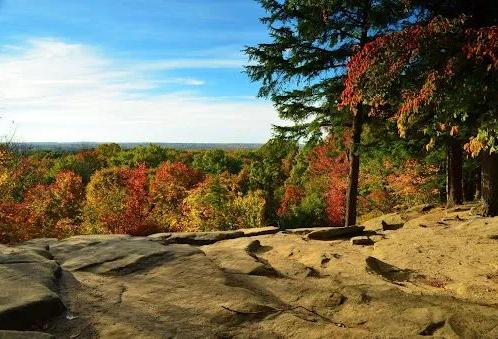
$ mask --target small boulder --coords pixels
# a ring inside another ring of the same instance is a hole
[[[345,227],[336,227],[324,228],[316,230],[308,234],[306,238],[313,240],[331,240],[352,237],[363,233],[364,227],[362,226],[349,226]]]
[[[384,220],[381,221],[382,229],[383,231],[392,230],[397,230],[403,227],[404,226],[404,222],[397,223],[395,222],[391,222]]]
[[[359,236],[351,238],[351,241],[352,245],[356,245],[369,246],[374,244],[374,241],[368,237],[366,236]]]
[[[327,301],[327,307],[337,307],[341,305],[345,302],[347,298],[342,294],[338,292],[333,292],[330,296]]]

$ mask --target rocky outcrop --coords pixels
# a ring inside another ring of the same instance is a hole
[[[365,226],[348,226],[346,227],[334,227],[315,230],[307,234],[307,238],[313,240],[331,240],[345,238],[350,238],[354,236],[362,234]]]
[[[167,233],[161,233],[152,235],[148,237],[151,240],[159,242],[163,244],[179,244],[202,245],[206,245],[215,243],[219,241],[231,239],[239,238],[244,236],[244,232],[240,231],[221,231],[219,232],[189,232]]]
[[[60,275],[60,268],[55,261],[48,259],[49,253],[42,249],[31,250],[25,245],[18,248],[0,247],[0,329],[19,329],[26,328],[34,323],[47,320],[63,311],[65,307],[57,293],[57,281]]]
[[[61,338],[230,338],[324,338],[361,337],[398,338],[403,337],[498,338],[498,256],[495,237],[498,233],[498,218],[475,217],[465,210],[445,211],[436,208],[428,212],[411,212],[411,218],[403,214],[404,227],[394,230],[382,230],[381,217],[374,230],[357,227],[289,230],[283,233],[274,228],[235,231],[153,235],[149,237],[111,236],[79,236],[63,240],[39,239],[14,247],[0,246],[0,338],[49,338],[42,331]],[[36,330],[40,332],[12,332],[5,329]]]
[[[26,331],[4,331],[0,330],[0,339],[52,339],[56,338],[53,335],[45,333],[40,332]]]
[[[325,227],[303,228],[287,229],[282,232],[288,234],[292,234],[306,236],[307,239],[314,240],[332,240],[337,239],[350,238],[354,236],[362,234],[365,226],[350,226],[346,227]]]
[[[163,244],[179,244],[202,245],[209,245],[223,240],[234,239],[244,237],[251,237],[260,235],[275,234],[280,230],[277,227],[270,226],[266,227],[244,229],[229,231],[198,232],[187,232],[165,233],[161,233],[150,235],[148,239],[159,242]]]

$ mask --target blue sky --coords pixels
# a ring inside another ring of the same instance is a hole
[[[264,142],[271,136],[271,124],[280,123],[270,102],[254,98],[259,85],[250,83],[241,67],[248,62],[241,50],[245,45],[252,45],[267,40],[266,28],[257,19],[265,14],[255,0],[2,0],[0,10],[0,79],[3,85],[0,89],[0,132],[5,135],[13,132],[12,120],[15,126],[15,139],[22,141],[90,141],[203,142]]]

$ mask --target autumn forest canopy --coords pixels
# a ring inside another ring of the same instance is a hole
[[[7,143],[0,149],[0,242],[15,242],[37,237],[64,237],[76,234],[114,233],[146,235],[158,232],[227,230],[272,225],[283,228],[354,225],[370,217],[424,203],[454,205],[475,200],[478,214],[498,216],[498,5],[496,1],[328,0],[258,0],[266,15],[260,22],[267,27],[268,40],[244,50],[250,61],[244,69],[249,78],[260,86],[259,95],[271,100],[281,118],[293,123],[275,127],[275,136],[258,150],[176,150],[153,145],[125,149],[116,144],[103,144],[94,149],[71,152],[23,150]]]

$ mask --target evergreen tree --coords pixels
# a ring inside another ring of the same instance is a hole
[[[370,41],[389,32],[397,30],[417,19],[410,2],[390,0],[258,0],[268,15],[260,20],[267,25],[271,42],[246,48],[246,52],[254,63],[245,68],[251,80],[261,82],[260,96],[271,98],[275,105],[281,118],[293,121],[295,126],[287,127],[277,127],[277,131],[287,137],[306,138],[313,141],[320,138],[324,127],[331,134],[346,126],[352,129],[353,135],[349,153],[350,164],[346,214],[346,225],[356,224],[356,210],[361,136],[363,125],[368,119],[361,104],[349,110],[340,111],[337,107],[344,84],[347,63],[352,55]]]

